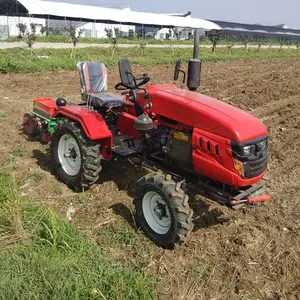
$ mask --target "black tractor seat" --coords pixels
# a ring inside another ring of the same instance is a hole
[[[86,100],[87,104],[96,108],[96,109],[114,107],[118,107],[122,105],[123,103],[123,99],[117,95],[109,92],[95,92],[91,93],[87,93],[87,97]]]
[[[97,61],[85,61],[83,62],[78,62],[77,67],[79,71],[80,76],[81,92],[82,100],[88,104],[86,105],[92,106],[97,109],[103,108],[116,107],[120,107],[123,103],[123,99],[121,96],[108,92],[107,91],[107,70],[106,66],[102,63]]]

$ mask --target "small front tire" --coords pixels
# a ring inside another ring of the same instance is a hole
[[[180,183],[177,183],[171,179],[171,176],[159,173],[150,173],[138,180],[137,189],[137,196],[134,202],[136,223],[154,243],[164,248],[170,249],[174,249],[187,241],[194,226],[192,222],[193,211],[190,208],[188,202],[188,196],[180,189]]]

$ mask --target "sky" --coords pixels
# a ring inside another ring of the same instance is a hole
[[[118,5],[125,6],[129,6],[131,10],[158,13],[169,13],[186,12],[191,11],[193,17],[207,19],[227,21],[247,23],[253,24],[258,23],[264,25],[270,25],[285,24],[290,28],[296,28],[300,29],[300,0],[219,0],[208,0],[204,1],[198,0],[139,0],[52,0],[50,1],[63,2],[110,7]]]

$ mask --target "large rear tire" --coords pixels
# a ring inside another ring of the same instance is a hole
[[[190,208],[188,203],[189,197],[180,189],[180,184],[172,180],[170,175],[166,175],[159,173],[150,173],[138,180],[137,189],[137,196],[134,201],[135,209],[135,216],[137,224],[153,242],[162,247],[169,249],[174,249],[178,247],[183,243],[187,241],[194,226],[192,222],[193,211]]]
[[[100,147],[99,143],[92,141],[87,138],[79,125],[75,122],[69,119],[65,119],[57,125],[51,139],[51,155],[55,172],[60,180],[65,183],[68,187],[76,191],[80,191],[88,189],[91,185],[97,181],[101,169],[101,160]]]

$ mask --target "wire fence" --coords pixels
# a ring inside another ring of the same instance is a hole
[[[172,40],[177,41],[192,41],[194,37],[194,30],[189,28],[166,28],[162,26],[152,26],[141,24],[119,24],[108,22],[89,22],[85,20],[72,20],[65,18],[38,18],[30,16],[26,17],[14,16],[0,16],[0,39],[5,40],[9,38],[20,36],[20,23],[24,30],[30,31],[31,24],[35,24],[36,30],[36,34],[40,36],[50,37],[70,37],[70,29],[73,25],[76,29],[76,31],[82,38],[95,39],[110,39],[115,37],[130,41],[138,40],[151,41],[149,40],[164,41]],[[240,43],[249,43],[266,44],[270,43],[289,44],[299,44],[300,40],[300,32],[295,31],[283,33],[265,32],[260,32],[248,30],[242,30],[226,29],[220,31],[218,39],[227,44]],[[200,37],[200,41],[205,42],[211,42],[211,37],[205,30],[201,30]]]

